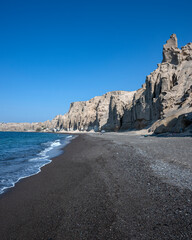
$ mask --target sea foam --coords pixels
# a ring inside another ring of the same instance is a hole
[[[50,163],[52,158],[62,153],[62,148],[66,145],[73,139],[73,135],[68,135],[41,133],[0,133],[0,140],[1,140],[3,136],[3,141],[0,141],[0,151],[1,149],[4,154],[0,154],[0,195],[7,189],[14,187],[16,183],[22,179],[40,173],[42,167]],[[5,143],[3,147],[1,144],[1,142]],[[7,137],[7,142],[5,141]]]

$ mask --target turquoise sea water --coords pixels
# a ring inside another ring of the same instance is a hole
[[[51,158],[52,158],[58,155],[62,152],[61,148],[71,141],[69,140],[72,139],[72,135],[57,134],[47,133],[11,132],[0,132],[0,195],[7,189],[11,187],[14,187],[16,182],[23,178],[36,174],[40,172],[41,167],[51,162]]]

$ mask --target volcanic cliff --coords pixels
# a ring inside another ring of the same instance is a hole
[[[71,131],[77,130],[82,131],[99,131],[103,130],[108,131],[115,131],[133,129],[141,129],[147,127],[156,133],[169,132],[182,132],[192,126],[192,43],[189,43],[180,49],[178,47],[176,34],[172,34],[170,38],[163,47],[163,61],[158,66],[156,70],[147,76],[142,88],[134,92],[122,91],[109,92],[101,96],[95,97],[88,101],[77,102],[71,103],[69,112],[64,115],[58,115],[51,121],[47,121],[43,123],[21,124],[0,124],[0,130],[4,131],[7,130],[32,130],[49,131],[53,129]]]

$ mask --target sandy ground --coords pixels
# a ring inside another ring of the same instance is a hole
[[[12,189],[0,197],[0,239],[17,239],[21,240],[34,239],[59,240],[72,239],[76,240],[85,239],[129,239],[133,240],[152,239],[192,239],[192,138],[186,137],[145,137],[141,134],[131,133],[81,134],[66,147],[62,155],[54,159],[52,163],[44,167],[41,173],[21,181]]]

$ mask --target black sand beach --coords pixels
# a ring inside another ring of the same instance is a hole
[[[23,240],[38,240],[42,239],[51,240],[109,239],[188,239],[192,239],[192,142],[192,138],[164,138],[146,137],[114,133],[101,135],[80,135],[64,148],[63,154],[53,159],[52,163],[42,168],[41,173],[23,180],[0,197],[0,240],[12,239]]]

